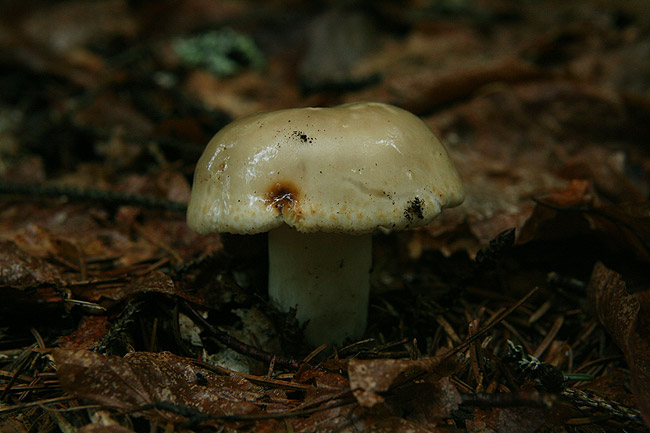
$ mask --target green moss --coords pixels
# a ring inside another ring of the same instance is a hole
[[[265,67],[265,58],[251,37],[237,32],[228,27],[218,31],[212,31],[190,37],[177,39],[173,43],[173,49],[185,66],[195,68],[203,68],[220,77],[233,75],[243,68],[249,68],[260,70]]]

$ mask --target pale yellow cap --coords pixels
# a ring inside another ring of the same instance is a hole
[[[220,130],[209,143],[197,164],[187,216],[188,226],[199,233],[224,232],[247,234],[264,232],[285,224],[303,232],[325,231],[330,232],[365,233],[380,227],[400,229],[427,224],[445,208],[459,205],[465,197],[461,181],[442,144],[418,117],[400,108],[380,103],[354,103],[331,108],[299,108],[260,113],[238,119]]]

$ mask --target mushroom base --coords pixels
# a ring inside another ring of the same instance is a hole
[[[372,258],[371,241],[371,234],[351,235],[336,233],[301,233],[284,226],[269,232],[269,296],[280,310],[287,311],[296,307],[296,317],[300,323],[308,322],[305,333],[308,342],[315,345],[326,343],[341,343],[348,338],[353,339],[360,338],[364,333],[367,320],[369,292],[369,276]]]

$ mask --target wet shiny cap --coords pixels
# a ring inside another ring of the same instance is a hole
[[[331,108],[299,108],[253,114],[234,121],[219,131],[209,143],[197,164],[187,216],[188,226],[199,233],[222,232],[249,234],[263,232],[286,224],[302,232],[326,231],[331,232],[364,233],[380,227],[400,229],[427,224],[445,208],[455,206],[463,202],[464,192],[460,179],[443,146],[421,119],[405,110],[381,103],[354,103]]]

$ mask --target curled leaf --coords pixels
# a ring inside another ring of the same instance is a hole
[[[623,352],[631,372],[636,400],[646,423],[650,425],[650,291],[646,291],[632,294],[628,293],[625,282],[621,275],[607,268],[601,263],[597,263],[594,267],[588,287],[588,295],[595,308],[599,320],[611,335],[614,341]]]

